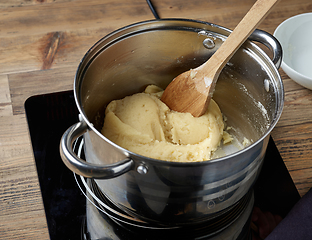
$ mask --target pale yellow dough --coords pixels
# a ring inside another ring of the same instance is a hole
[[[224,124],[221,112],[217,104],[212,99],[206,113],[200,117],[194,117],[189,113],[181,113],[170,110],[160,99],[163,90],[153,85],[149,85],[144,92],[125,97],[124,99],[112,101],[106,108],[104,123],[102,134],[118,145],[133,152],[144,156],[161,160],[180,162],[195,162],[207,160],[211,159],[211,153],[216,150],[219,145],[223,135]]]

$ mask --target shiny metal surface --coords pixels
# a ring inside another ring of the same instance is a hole
[[[265,53],[255,44],[248,41],[239,49],[222,71],[213,97],[220,107],[227,120],[227,125],[231,127],[230,133],[242,143],[244,138],[251,139],[252,144],[244,149],[210,161],[195,163],[173,163],[144,157],[133,153],[116,145],[99,133],[103,123],[105,106],[112,100],[121,98],[142,91],[148,84],[154,84],[164,88],[177,75],[206,61],[222,43],[231,30],[213,24],[190,20],[162,19],[135,24],[116,31],[102,39],[91,48],[82,60],[78,69],[74,85],[75,99],[82,118],[88,127],[84,137],[86,158],[88,162],[102,166],[114,164],[126,159],[131,159],[131,170],[119,176],[104,180],[95,180],[108,199],[128,213],[134,216],[170,224],[191,224],[213,218],[227,211],[250,190],[260,171],[270,133],[280,117],[283,108],[284,94],[282,82],[276,67]],[[278,44],[270,44],[275,41],[272,37],[272,41],[264,40],[275,51],[274,62],[279,66],[281,51]],[[203,42],[208,35],[214,38],[215,47],[211,49],[204,47]],[[74,165],[67,164],[72,171],[78,171]],[[63,154],[63,160],[67,161],[72,158]],[[84,176],[93,177],[91,172]],[[207,34],[198,34],[204,30]]]
[[[275,37],[268,33],[262,30],[256,29],[250,36],[248,39],[251,41],[255,41],[260,43],[264,45],[269,48],[273,55],[272,61],[275,65],[277,69],[279,69],[281,65],[282,61],[282,49],[281,45],[277,39]]]
[[[68,129],[63,135],[60,145],[60,151],[61,157],[66,166],[71,169],[73,168],[77,174],[84,176],[100,179],[104,179],[109,178],[116,177],[125,173],[132,169],[133,163],[132,159],[126,158],[123,160],[116,163],[103,166],[96,165],[85,161],[79,158],[74,152],[72,148],[73,142],[80,136],[84,134],[87,130],[86,122],[82,121],[75,124]]]
[[[86,193],[88,199],[87,202],[87,216],[86,225],[84,231],[85,239],[111,239],[115,240],[134,239],[155,240],[162,239],[199,239],[220,240],[224,239],[241,240],[251,239],[250,227],[250,217],[252,212],[254,201],[254,197],[252,192],[250,192],[240,200],[233,210],[227,215],[221,216],[215,221],[210,221],[202,223],[198,225],[169,227],[159,226],[157,228],[144,222],[140,222],[136,220],[135,224],[132,223],[134,219],[125,219],[117,215],[113,217],[99,206],[96,199],[94,199],[90,193],[90,189]],[[89,179],[88,184],[91,188],[93,180]],[[118,214],[122,215],[123,213]]]

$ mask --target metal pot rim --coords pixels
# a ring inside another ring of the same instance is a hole
[[[156,19],[143,21],[131,24],[120,28],[108,34],[95,43],[86,53],[79,64],[78,69],[75,76],[74,87],[74,96],[77,107],[80,113],[80,119],[87,124],[87,127],[96,133],[100,137],[112,145],[116,148],[124,152],[125,156],[128,156],[129,158],[140,159],[144,158],[145,161],[150,162],[154,164],[160,165],[184,167],[184,166],[193,167],[191,166],[198,167],[198,165],[204,165],[219,162],[225,161],[243,153],[254,147],[256,145],[260,143],[268,136],[275,126],[280,118],[284,105],[284,90],[283,83],[277,69],[274,65],[271,60],[264,52],[261,48],[251,41],[247,40],[249,44],[263,55],[262,57],[266,58],[268,60],[267,63],[271,65],[271,69],[275,71],[278,78],[278,82],[280,86],[282,93],[277,97],[278,107],[276,110],[275,116],[269,127],[263,135],[257,140],[248,146],[243,149],[231,154],[227,155],[223,157],[213,159],[200,162],[172,162],[150,158],[134,153],[128,150],[121,147],[108,139],[99,132],[87,118],[81,104],[79,97],[79,85],[78,83],[82,73],[79,72],[82,67],[84,71],[87,69],[87,65],[83,67],[86,57],[103,41],[113,36],[126,30],[134,27],[146,25],[151,23],[174,22],[185,23],[190,22],[208,25],[215,28],[220,30],[220,29],[226,33],[230,34],[231,30],[222,26],[204,21],[188,19],[178,18],[165,18],[163,19]],[[150,29],[146,29],[143,31],[147,31]],[[163,26],[160,23],[159,27]]]

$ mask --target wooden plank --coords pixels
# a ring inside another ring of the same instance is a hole
[[[0,9],[3,8],[8,9],[12,8],[21,7],[30,6],[38,4],[44,4],[58,2],[67,2],[72,0],[15,0],[3,1],[4,0],[0,1]]]
[[[11,94],[13,111],[13,115],[20,114],[25,114],[24,105],[25,101],[31,96],[47,93],[64,91],[73,89],[74,79],[76,71],[76,66],[72,66],[74,67],[59,68],[42,71],[38,71],[12,74],[9,77]],[[20,83],[23,82],[23,84]]]
[[[9,87],[8,76],[6,75],[0,75],[0,116],[9,116],[13,115],[13,111],[12,109],[10,91]]]
[[[51,68],[52,64],[56,67],[61,64],[63,67],[68,65],[75,64],[77,65],[84,54],[94,43],[107,34],[120,27],[136,22],[150,19],[152,15],[145,1],[135,1],[130,3],[119,0],[115,2],[105,1],[68,1],[56,2],[52,4],[42,4],[30,5],[19,8],[4,9],[0,9],[0,53],[1,51],[0,62],[1,66],[0,73],[24,72]]]
[[[277,127],[279,127],[298,124],[308,122],[312,121],[311,120],[312,112],[312,108],[308,107],[311,106],[312,102],[312,97],[311,90],[306,89],[302,87],[295,83],[299,89],[298,90],[286,91],[285,94],[285,98],[284,107],[281,119],[280,120],[277,125]],[[287,83],[294,84],[294,83],[290,78],[287,82]],[[285,89],[288,85],[289,84],[285,84]],[[283,82],[286,83],[286,81]]]
[[[49,240],[50,238],[45,227],[41,227],[43,222],[45,221],[45,217],[37,217],[41,215],[41,211],[31,210],[24,213],[14,214],[7,216],[0,217],[1,225],[0,223],[1,239],[4,240],[14,240],[27,239],[32,240],[36,239],[43,240]]]
[[[58,1],[53,3],[35,4],[27,4],[22,7],[6,8],[0,9],[0,61],[1,67],[0,74],[8,74],[14,72],[21,72],[32,71],[49,68],[77,64],[86,51],[99,39],[109,33],[119,28],[135,22],[154,19],[145,1],[137,1],[125,2],[121,0],[115,1],[105,1],[93,0],[91,1]],[[215,23],[233,29],[253,4],[253,0],[246,1],[233,5],[223,1],[187,1],[155,1],[154,5],[159,12],[161,17],[168,18],[191,18]],[[270,14],[259,27],[272,33],[279,23],[283,21],[293,9],[291,8],[294,4],[287,0],[284,8],[279,8],[280,4]],[[305,2],[296,13],[300,13],[304,11],[312,11],[312,5]],[[300,0],[299,4],[304,1]]]
[[[45,216],[35,165],[27,128],[26,120],[24,115],[18,115],[9,117],[5,116],[0,118],[0,170],[0,207],[1,211],[0,218],[0,227],[1,239],[48,239],[48,234]]]

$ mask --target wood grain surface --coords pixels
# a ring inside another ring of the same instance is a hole
[[[0,5],[0,186],[0,239],[49,239],[45,216],[25,114],[24,103],[27,98],[33,95],[68,90],[73,88],[73,81],[78,64],[85,53],[94,43],[107,34],[119,28],[136,22],[153,19],[153,15],[144,0],[18,0],[1,0]],[[312,91],[304,88],[293,81],[280,69],[285,88],[285,105],[281,119],[273,131],[272,135],[300,194],[304,195],[312,186],[312,107]],[[161,18],[185,18],[201,20],[211,22],[228,28],[233,29],[253,4],[255,0],[228,0],[224,1],[216,0],[154,0],[153,3]],[[312,12],[312,0],[281,0],[258,28],[273,34],[275,28],[283,21],[290,17],[301,13]]]

